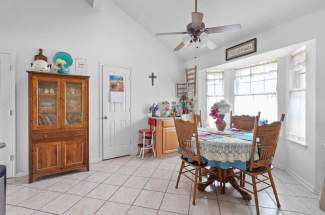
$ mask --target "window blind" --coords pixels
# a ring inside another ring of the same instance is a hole
[[[268,62],[236,70],[236,74],[234,86],[234,111],[236,115],[256,115],[260,110],[261,114],[261,118],[270,121],[268,122],[277,120],[277,74],[278,66],[277,62],[273,61],[274,62]]]

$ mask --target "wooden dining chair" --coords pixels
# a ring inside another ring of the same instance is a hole
[[[202,122],[202,120],[201,109],[199,113],[194,113],[193,116],[193,123],[196,119],[196,121],[198,125],[198,126],[202,128],[203,127]]]
[[[256,118],[258,123],[259,121],[261,113],[262,112],[258,112],[257,116],[241,115],[233,115],[232,110],[230,113],[230,128],[235,128],[241,130],[252,131],[254,128]],[[236,176],[239,178],[241,187],[242,186],[245,186],[245,173],[241,171],[237,172],[236,171]]]
[[[253,144],[252,144],[250,160],[248,163],[248,169],[243,172],[247,175],[251,176],[252,182],[245,182],[253,187],[253,191],[252,191],[244,187],[241,187],[254,195],[257,215],[261,214],[259,211],[258,192],[259,192],[272,187],[275,198],[277,203],[277,207],[281,208],[280,202],[278,196],[272,174],[272,164],[275,153],[277,146],[282,123],[283,123],[286,114],[282,114],[281,120],[273,123],[259,126],[258,123],[258,118],[256,117],[255,121],[255,125],[253,131]],[[257,191],[257,184],[261,183],[265,186]],[[258,159],[256,159],[256,154],[258,154]],[[263,177],[258,179],[258,176]]]
[[[197,127],[198,123],[195,117],[194,122],[190,121],[185,121],[181,119],[175,119],[174,117],[174,121],[177,135],[179,144],[179,152],[181,155],[181,160],[182,160],[175,188],[178,189],[178,185],[182,174],[184,176],[193,182],[193,195],[192,204],[195,205],[197,189],[198,185],[201,180],[201,170],[207,166],[202,161],[200,154],[200,147]],[[193,178],[194,175],[194,180]]]
[[[230,128],[235,128],[241,130],[245,130],[249,131],[253,130],[255,122],[255,120],[256,116],[242,115],[233,115],[233,113],[231,110],[230,115]],[[258,118],[260,118],[260,116],[261,112],[258,112]]]

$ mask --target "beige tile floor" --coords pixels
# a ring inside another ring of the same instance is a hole
[[[133,156],[124,157],[97,163],[90,166],[91,171],[75,173],[40,180],[32,184],[26,184],[27,178],[16,178],[8,180],[7,201],[7,215],[35,215],[58,214],[89,215],[91,214],[104,215],[185,215],[226,215],[230,214],[251,215],[256,215],[254,201],[246,202],[232,188],[227,187],[225,196],[218,193],[218,187],[208,187],[206,192],[199,192],[196,206],[191,206],[191,197],[192,189],[191,182],[184,178],[180,181],[179,190],[174,188],[180,161],[177,155],[172,155],[160,160],[154,160],[151,156],[141,160]],[[261,209],[261,214],[268,215],[325,214],[318,209],[318,196],[310,192],[284,171],[275,169],[274,175],[282,206],[282,210],[278,210],[271,189],[259,194],[259,198]]]

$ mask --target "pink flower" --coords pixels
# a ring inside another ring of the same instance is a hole
[[[218,123],[218,125],[221,124],[223,119],[221,117],[219,113],[220,113],[218,104],[216,102],[211,108],[209,116],[210,115],[213,119],[217,120],[215,121],[217,125]]]

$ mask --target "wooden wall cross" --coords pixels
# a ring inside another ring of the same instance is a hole
[[[149,77],[150,78],[152,82],[152,86],[154,86],[154,79],[158,78],[157,77],[153,72]]]

